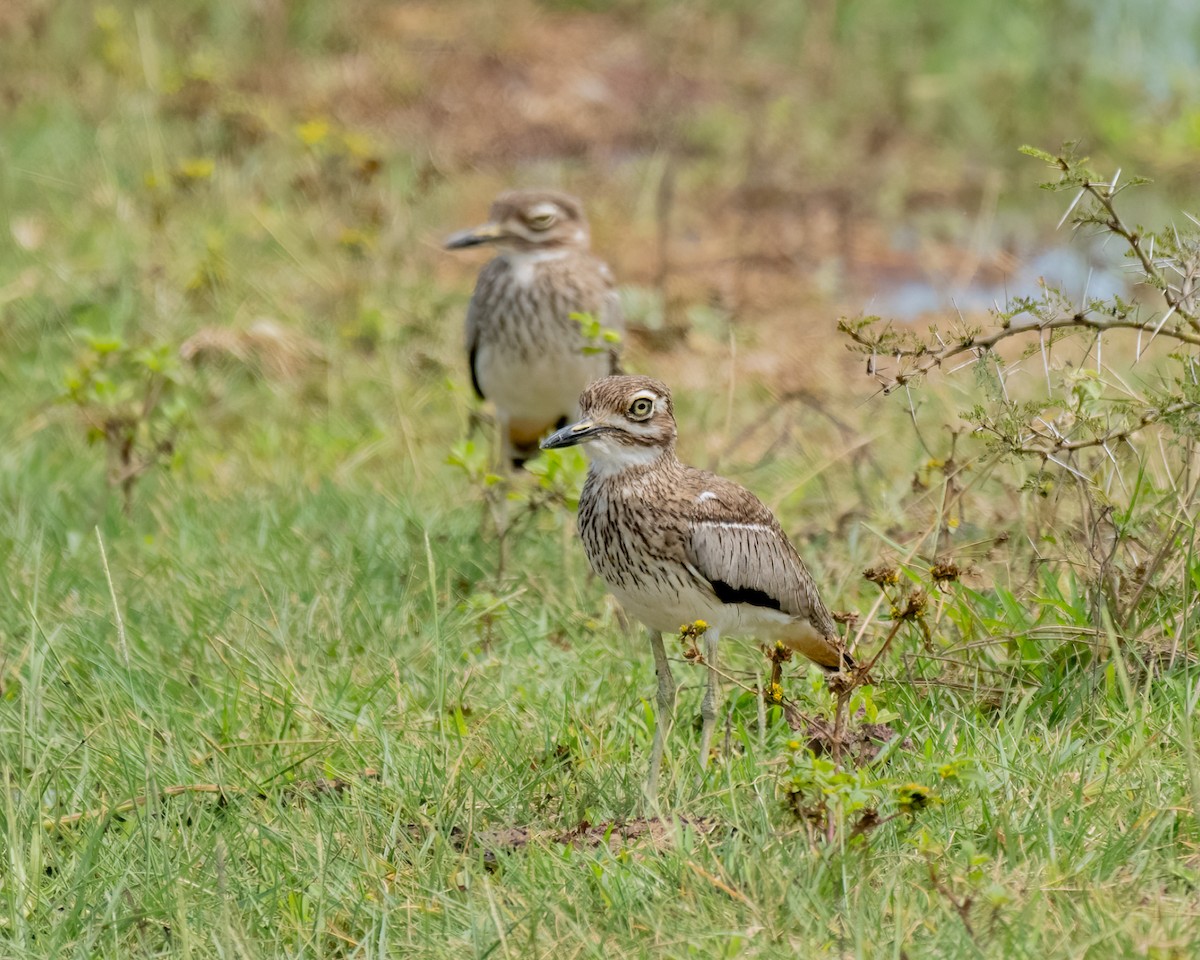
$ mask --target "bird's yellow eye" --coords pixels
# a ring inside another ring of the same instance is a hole
[[[545,213],[530,217],[527,220],[528,225],[532,228],[539,231],[548,229],[556,220],[556,216],[552,213]]]
[[[647,397],[643,396],[634,399],[629,408],[628,415],[631,419],[638,420],[645,420],[653,413],[653,400]]]

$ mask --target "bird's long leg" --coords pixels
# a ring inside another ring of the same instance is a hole
[[[702,771],[706,768],[717,717],[717,707],[719,699],[719,681],[717,671],[717,653],[719,637],[718,631],[710,626],[703,635],[704,647],[704,660],[708,670],[706,691],[701,704],[702,727],[699,758]]]
[[[661,632],[650,630],[649,634],[654,658],[657,681],[657,691],[655,725],[649,773],[646,788],[647,796],[652,803],[657,803],[659,778],[665,742],[673,723],[675,698],[675,686]]]
[[[524,459],[518,451],[512,437],[512,425],[509,415],[497,408],[496,415],[496,431],[493,449],[494,468],[497,473],[502,475],[519,472]]]

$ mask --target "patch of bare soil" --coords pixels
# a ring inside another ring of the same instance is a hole
[[[41,33],[45,28],[51,5],[47,0],[5,0],[0,6],[0,39],[22,35],[36,35]]]
[[[257,93],[307,103],[312,110],[328,113],[347,125],[373,127],[444,168],[504,167],[530,159],[596,157],[655,149],[666,120],[684,104],[704,96],[702,77],[678,69],[643,31],[632,28],[613,15],[583,12],[552,12],[524,0],[464,6],[440,1],[381,5],[365,16],[349,51],[319,60],[283,51],[279,59],[262,65],[246,80]]]
[[[606,846],[613,851],[634,844],[654,850],[665,849],[673,845],[680,830],[686,829],[701,835],[710,835],[722,829],[721,823],[713,818],[683,814],[674,818],[640,818],[591,824],[585,820],[574,827],[562,831],[516,826],[469,831],[459,827],[451,828],[449,840],[459,850],[475,849],[484,851],[485,857],[494,857],[498,851],[523,849],[531,844],[574,846],[589,848]],[[413,837],[424,836],[428,829],[413,824],[407,829]]]
[[[861,722],[862,712],[855,718],[860,722],[847,725],[847,729],[842,733],[843,753],[860,765],[874,760],[885,746],[899,735],[887,724]],[[790,727],[805,736],[805,745],[819,755],[832,753],[835,734],[834,724],[823,718],[806,715],[790,704],[784,704],[785,716]],[[906,736],[899,745],[903,749],[911,749],[913,744]]]
[[[324,359],[322,347],[319,343],[295,329],[268,318],[258,318],[245,329],[211,326],[200,329],[181,345],[179,353],[183,360],[198,365],[208,362],[225,362],[245,366],[277,379],[293,377],[308,367],[321,363]]]
[[[697,307],[726,315],[738,335],[738,372],[784,395],[801,390],[834,397],[861,371],[834,331],[838,315],[860,311],[877,289],[949,277],[957,284],[1005,275],[1015,264],[946,243],[899,244],[872,216],[872,200],[863,182],[886,178],[890,169],[922,170],[923,153],[893,130],[856,160],[855,177],[831,181],[792,155],[791,140],[775,143],[766,132],[766,104],[809,96],[805,71],[744,56],[733,20],[681,5],[632,19],[618,11],[552,10],[532,0],[498,0],[490,4],[418,0],[360,8],[344,47],[320,55],[279,46],[237,82],[243,93],[282,105],[293,117],[325,116],[425,162],[421,181],[453,181],[456,205],[446,230],[479,221],[495,191],[514,181],[558,180],[569,160],[569,188],[584,196],[593,224],[594,248],[612,265],[621,285],[655,289],[664,301],[664,328],[633,334],[654,358],[644,368],[670,370],[673,384],[710,384],[714,359],[726,359],[730,343],[687,334]],[[913,183],[937,184],[907,198],[907,208],[951,207],[986,221],[995,199],[976,174],[964,170],[956,175],[912,176]],[[431,274],[464,287],[477,268],[474,259],[443,256],[434,236],[419,258]],[[623,172],[630,157],[661,164],[661,182],[640,183],[635,197]],[[730,118],[759,117],[745,134]]]

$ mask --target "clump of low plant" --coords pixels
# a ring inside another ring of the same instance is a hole
[[[89,443],[104,448],[108,467],[106,476],[109,487],[121,491],[125,512],[130,512],[135,484],[147,471],[170,462],[175,455],[178,436],[189,420],[188,390],[184,370],[172,345],[161,342],[144,345],[130,344],[117,335],[102,335],[84,331],[81,335],[82,347],[64,376],[59,401],[73,407],[79,414]]]
[[[495,578],[505,577],[509,550],[513,537],[547,507],[560,507],[572,513],[576,510],[586,471],[586,460],[577,449],[545,451],[525,464],[522,471],[511,473],[495,467],[489,445],[468,437],[455,444],[447,458],[447,463],[459,469],[472,487],[480,493],[483,509],[482,526],[496,546]]]
[[[604,326],[600,319],[593,314],[586,312],[574,312],[569,315],[571,320],[579,324],[581,332],[586,341],[586,345],[581,349],[584,354],[595,354],[610,353],[615,357],[615,353],[619,348],[622,338],[618,330]]]
[[[889,727],[900,715],[880,701],[879,691],[859,674],[849,674],[850,680],[841,688],[829,683],[821,670],[814,666],[807,672],[803,696],[806,713],[787,704],[786,716],[797,735],[788,742],[780,786],[788,809],[814,831],[814,837],[830,841],[864,837],[883,824],[902,818],[911,818],[941,802],[941,796],[971,770],[970,762],[962,759],[938,760],[933,755],[915,756],[906,738]],[[919,768],[916,781],[910,768],[904,776],[893,775],[893,754],[900,748]],[[855,720],[853,731],[821,718],[848,714]]]

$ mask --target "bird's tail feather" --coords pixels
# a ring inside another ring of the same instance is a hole
[[[507,438],[510,457],[514,468],[521,468],[525,462],[538,454],[540,440],[549,433],[566,425],[568,419],[564,416],[553,422],[545,422],[538,420],[509,420],[507,427]]]

